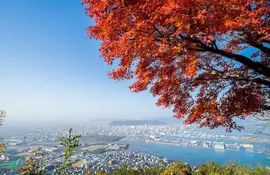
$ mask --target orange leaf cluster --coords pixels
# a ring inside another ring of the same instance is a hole
[[[83,0],[83,4],[87,5],[86,11],[88,16],[94,19],[96,25],[90,26],[88,32],[89,36],[102,41],[100,50],[102,58],[110,65],[116,60],[120,61],[118,68],[109,73],[110,77],[118,80],[135,78],[135,82],[129,87],[132,91],[137,92],[149,89],[152,94],[159,97],[157,105],[167,107],[173,107],[176,118],[186,118],[185,123],[197,123],[201,126],[207,126],[211,128],[222,126],[229,130],[243,128],[235,123],[234,117],[242,118],[261,111],[269,104],[270,72],[269,47],[270,43],[269,34],[270,30],[269,23],[270,6],[267,0],[176,0]]]

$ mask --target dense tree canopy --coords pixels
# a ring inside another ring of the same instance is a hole
[[[88,31],[89,36],[102,41],[100,50],[101,55],[108,64],[119,63],[118,68],[109,73],[110,77],[118,80],[135,78],[135,82],[129,87],[132,91],[137,92],[149,89],[152,94],[159,97],[157,105],[165,107],[173,107],[176,118],[185,118],[185,124],[198,123],[201,127],[206,126],[213,128],[221,126],[226,127],[228,131],[243,128],[236,124],[234,118],[239,118],[243,119],[250,115],[269,110],[270,82],[270,44],[269,31],[270,4],[268,0],[167,0],[82,0],[87,5],[86,10],[88,16],[94,19],[95,25],[91,26]]]

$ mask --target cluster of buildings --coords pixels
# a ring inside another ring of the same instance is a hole
[[[227,134],[210,133],[206,133],[199,131],[197,131],[192,128],[186,126],[174,127],[170,125],[166,125],[158,126],[138,125],[140,126],[110,126],[99,128],[99,134],[109,135],[124,136],[128,137],[128,138],[142,141],[150,143],[169,144],[174,144],[184,146],[202,147],[206,148],[223,149],[229,149],[233,150],[244,149],[255,149],[254,144],[242,143],[250,138],[249,136],[236,136]],[[230,140],[232,142],[227,143],[226,140]]]
[[[160,138],[162,139],[149,139],[144,141],[152,143],[168,144],[171,144],[183,146],[202,147],[206,148],[223,149],[237,150],[238,149],[253,149],[255,148],[253,144],[249,144],[245,143],[241,144],[234,142],[236,143],[226,143],[218,141],[213,141],[195,140],[176,139],[164,139]]]
[[[248,149],[254,149],[254,145],[240,142],[251,138],[248,136],[236,136],[227,134],[223,134],[199,131],[189,126],[156,125],[116,126],[105,125],[101,126],[81,126],[73,128],[74,133],[81,133],[82,136],[93,136],[98,135],[100,137],[116,136],[120,138],[124,137],[132,140],[136,140],[153,143],[164,144],[173,144],[185,146],[201,147],[219,149],[234,149],[236,150],[241,148]],[[70,160],[73,166],[72,169],[67,170],[66,174],[85,174],[85,171],[89,170],[93,172],[102,171],[111,171],[124,164],[131,167],[138,167],[142,168],[154,166],[162,166],[172,163],[165,158],[145,153],[127,151],[128,145],[109,141],[105,144],[82,144],[80,148],[75,151]],[[35,157],[41,160],[46,159],[47,161],[44,167],[50,175],[55,172],[57,164],[63,161],[64,157],[64,151],[57,141],[57,139],[67,133],[68,128],[33,128],[33,132],[18,133],[4,139],[8,149],[17,149],[17,157],[24,160],[37,149],[43,154]],[[8,156],[3,154],[0,157],[0,161],[8,161]],[[13,175],[15,171],[6,169],[5,175]],[[224,140],[232,140],[228,143],[224,142]],[[11,157],[15,155],[10,155]]]
[[[99,171],[103,171],[110,172],[118,168],[123,165],[125,165],[129,167],[133,167],[142,168],[148,167],[168,165],[169,161],[165,158],[164,158],[146,153],[137,152],[123,151],[113,151],[109,152],[106,152],[102,154],[94,155],[89,154],[84,152],[84,153],[87,158],[82,161],[81,166],[80,168],[84,171],[86,171],[87,167],[93,172],[95,173]]]
[[[110,172],[124,165],[131,167],[141,168],[157,166],[167,166],[172,162],[165,158],[153,155],[146,153],[138,152],[134,152],[126,150],[113,150],[115,151],[110,150],[101,154],[90,151],[82,151],[81,149],[77,149],[71,157],[70,160],[72,164],[71,168],[66,170],[66,174],[74,174],[78,175],[81,174],[85,174],[85,172],[90,170],[92,173],[96,173],[100,171]],[[64,158],[63,149],[58,149],[45,147],[39,149],[35,157],[38,162],[44,162],[43,167],[47,172],[47,174],[54,174],[56,170],[59,163],[63,162]],[[14,175],[18,173],[17,171],[11,170],[6,169],[6,172],[1,172],[5,175]],[[33,150],[29,150],[29,152],[33,152]],[[25,160],[26,160],[30,157],[26,157]]]
[[[202,130],[198,130],[198,128],[194,128],[190,126],[184,125],[177,126],[169,125],[146,125],[128,126],[122,125],[124,126],[112,126],[106,125],[108,126],[101,126],[97,128],[97,133],[104,135],[119,136],[123,136],[127,137],[131,139],[140,140],[142,141],[158,139],[169,136],[170,137],[176,137],[184,139],[202,140],[233,140],[237,142],[240,141],[246,141],[251,139],[255,141],[266,142],[269,142],[269,140],[259,139],[258,140],[254,140],[254,136],[246,135],[240,135],[238,136],[227,133],[209,132],[203,132]]]
[[[174,136],[182,138],[182,140],[186,139],[198,140],[202,139],[207,140],[216,140],[214,141],[222,140],[226,140],[245,141],[254,137],[247,135],[236,136],[231,134],[227,134],[214,132],[204,132],[190,126],[182,125],[178,126],[168,125],[149,125],[145,125],[127,126],[123,125],[121,126],[99,125],[101,126],[94,125],[90,126],[86,125],[82,125],[74,128],[74,133],[81,133],[82,136],[97,135],[127,137],[131,139],[139,140],[143,141],[159,139],[168,136]],[[47,142],[55,142],[58,138],[62,136],[68,131],[69,127],[57,128],[44,127],[44,128],[33,129],[33,131],[25,133],[19,132],[9,137],[5,137],[5,144],[10,145],[30,144],[34,142],[38,142],[42,143]],[[269,140],[260,139],[259,141],[265,141],[269,142]]]

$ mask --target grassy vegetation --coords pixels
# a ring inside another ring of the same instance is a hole
[[[270,168],[268,167],[264,167],[259,165],[255,167],[251,167],[250,165],[230,164],[223,166],[219,165],[215,162],[211,162],[207,164],[203,164],[199,166],[199,167],[195,169],[190,166],[185,164],[181,162],[177,162],[168,167],[155,167],[142,169],[138,168],[131,168],[124,165],[120,167],[112,172],[101,172],[101,171],[96,174],[101,175],[111,175],[109,174],[116,175],[270,175]]]

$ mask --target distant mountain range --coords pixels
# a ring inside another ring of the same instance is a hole
[[[147,124],[148,125],[168,125],[167,123],[156,120],[120,120],[118,121],[113,121],[110,123],[109,124],[109,125],[116,126],[122,126],[124,125],[128,126],[143,125]]]

